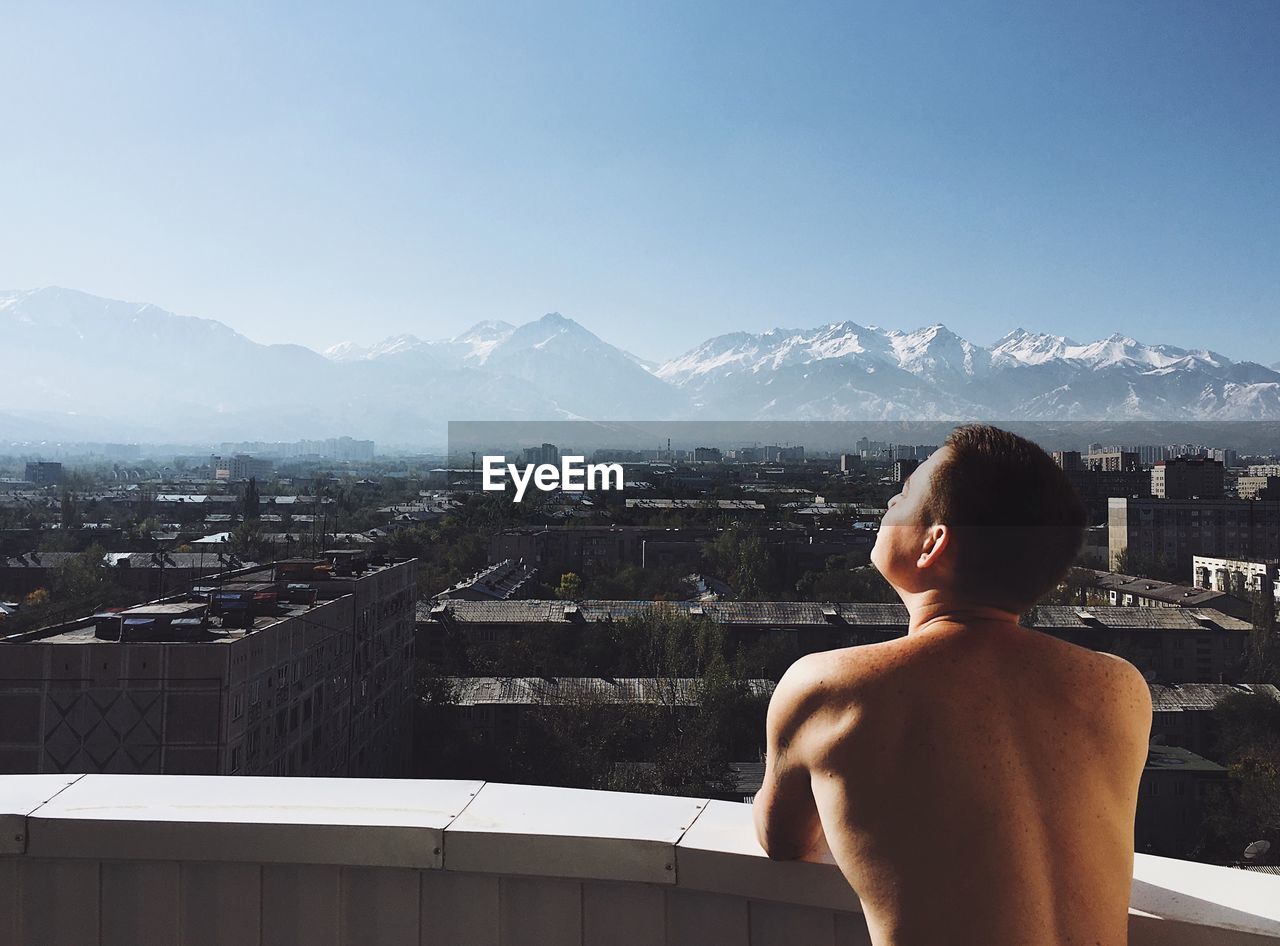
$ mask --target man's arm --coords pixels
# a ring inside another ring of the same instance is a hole
[[[780,681],[769,704],[766,725],[766,766],[762,786],[753,803],[753,815],[759,843],[771,859],[797,859],[813,851],[824,838],[810,783],[806,740],[813,741],[812,718],[821,701],[813,668],[814,658],[808,657],[794,663]]]

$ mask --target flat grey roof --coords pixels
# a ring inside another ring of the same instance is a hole
[[[1151,745],[1149,749],[1148,756],[1144,771],[1185,771],[1226,773],[1226,769],[1222,766],[1181,747]]]
[[[840,625],[903,629],[908,626],[907,609],[900,603],[834,602],[795,602],[603,600],[566,601],[552,600],[467,601],[447,599],[433,608],[420,605],[416,614],[419,621],[444,618],[465,624],[558,624],[573,622],[620,621],[652,611],[704,616],[717,623],[738,626],[762,626],[827,627]],[[1165,631],[1250,631],[1250,623],[1208,608],[1191,609],[1109,606],[1081,608],[1070,606],[1038,606],[1032,613],[1032,627],[1046,631],[1096,628]]]
[[[1243,694],[1254,694],[1268,696],[1280,702],[1280,687],[1269,684],[1231,684],[1189,683],[1172,685],[1149,684],[1154,712],[1208,711],[1213,709],[1229,696]]]
[[[657,704],[696,705],[702,680],[697,678],[512,677],[454,677],[445,679],[453,686],[458,706],[494,705],[563,705],[587,701],[620,704]],[[776,686],[771,680],[756,679],[746,681],[752,695],[769,696]]]

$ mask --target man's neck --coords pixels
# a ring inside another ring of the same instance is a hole
[[[941,627],[981,624],[987,626],[997,625],[1013,629],[1019,628],[1017,613],[992,606],[957,600],[937,590],[930,590],[911,594],[900,594],[909,614],[908,634],[915,634]]]

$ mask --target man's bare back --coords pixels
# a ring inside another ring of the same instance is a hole
[[[987,425],[964,425],[906,479],[882,519],[870,560],[903,601],[911,617],[906,639],[806,656],[786,673],[769,705],[765,778],[753,812],[761,843],[770,857],[802,857],[825,841],[861,900],[876,945],[1119,946],[1126,943],[1137,791],[1146,756],[1152,714],[1148,688],[1136,669],[1117,657],[1085,650],[1019,626],[1017,616],[1057,584],[1079,552],[1086,517],[1074,488],[1048,454],[1028,440]]]
[[[1007,623],[962,625],[942,618],[900,640],[812,655],[797,663],[780,684],[770,716],[794,710],[798,721],[776,749],[790,764],[770,767],[778,774],[803,769],[830,850],[861,900],[875,944],[1103,944],[1125,944],[1136,788],[1146,756],[1151,714],[1147,686],[1131,665]],[[779,786],[766,785],[756,803],[768,805]]]

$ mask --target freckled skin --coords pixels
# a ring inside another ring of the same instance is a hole
[[[916,521],[939,452],[919,468],[885,517],[872,560],[899,592],[911,613],[910,633],[901,640],[811,655],[795,663],[780,683],[768,710],[768,768],[753,811],[763,847],[774,858],[831,854],[861,899],[874,946],[1125,944],[1133,858],[1133,830],[1139,778],[1145,761],[1152,713],[1146,683],[1131,665],[1018,626],[1015,614],[965,599],[951,586],[948,538],[933,525]]]

